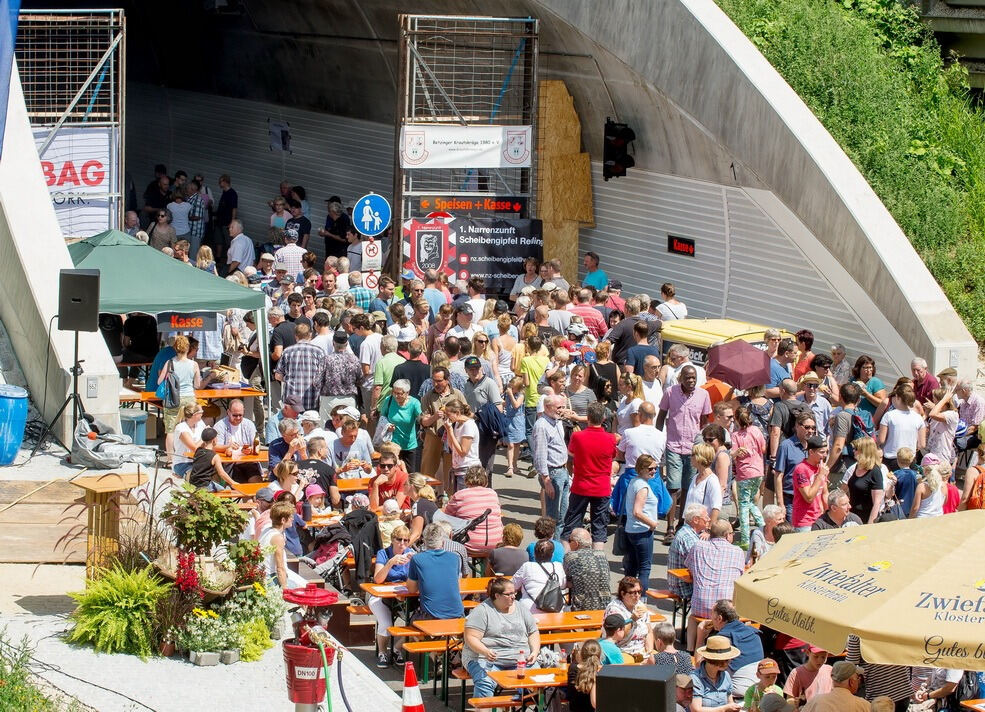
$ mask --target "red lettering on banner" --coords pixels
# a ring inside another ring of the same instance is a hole
[[[172,315],[170,321],[170,325],[174,330],[197,329],[202,329],[204,326],[204,320],[200,317],[181,317],[177,315]]]
[[[82,181],[89,186],[95,186],[100,184],[105,177],[106,173],[101,162],[96,160],[89,160],[84,163],[82,167]]]
[[[83,184],[87,186],[98,186],[106,179],[106,171],[102,162],[92,158],[81,165],[81,172],[77,169],[74,161],[65,161],[57,172],[55,164],[50,161],[41,161],[41,168],[48,187],[56,186],[61,187],[67,184],[79,187]]]
[[[80,185],[80,180],[73,161],[66,161],[63,165],[58,177],[57,186],[62,186],[69,182],[76,186]]]

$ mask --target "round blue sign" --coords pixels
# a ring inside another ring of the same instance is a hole
[[[390,224],[392,215],[390,203],[383,197],[373,192],[362,197],[357,201],[352,214],[352,221],[357,230],[362,234],[369,237],[375,237],[383,233]]]

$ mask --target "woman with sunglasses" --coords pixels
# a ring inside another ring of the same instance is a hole
[[[162,250],[166,247],[170,247],[173,249],[177,241],[176,233],[174,229],[171,225],[172,220],[171,213],[165,208],[154,213],[154,218],[148,230],[149,238],[149,245],[155,249]]]
[[[708,638],[706,645],[697,649],[696,656],[701,662],[691,674],[693,694],[690,710],[694,712],[737,712],[742,709],[742,704],[731,700],[732,678],[728,670],[733,659],[741,655],[741,651],[725,636],[716,635]]]
[[[482,369],[484,373],[494,379],[494,382],[501,387],[502,382],[499,370],[499,356],[488,334],[484,330],[476,333],[472,339],[472,353],[479,358],[482,365]]]
[[[472,677],[475,697],[491,697],[497,688],[496,682],[487,673],[493,670],[512,670],[516,668],[519,650],[524,655],[527,665],[531,666],[537,659],[540,649],[540,637],[534,617],[526,607],[516,603],[516,589],[510,578],[494,577],[487,585],[487,598],[471,611],[465,621],[462,663]]]
[[[406,526],[398,526],[391,532],[391,544],[376,553],[373,582],[377,584],[399,583],[407,580],[411,558],[415,552],[409,547],[410,533]],[[391,664],[391,658],[389,654],[390,640],[389,629],[393,624],[393,616],[388,600],[371,595],[368,599],[368,605],[376,619],[377,667],[384,668]],[[394,647],[393,663],[400,664],[404,662],[401,645],[397,643]]]
[[[656,475],[657,465],[655,458],[647,454],[641,454],[635,462],[636,476],[629,484],[625,500],[625,513],[626,517],[625,530],[629,545],[623,558],[623,570],[626,575],[635,577],[642,581],[649,581],[653,555],[653,538],[660,519],[659,507],[660,501],[651,489],[650,482]]]
[[[722,507],[723,489],[712,468],[717,456],[716,450],[712,443],[703,442],[693,446],[691,458],[693,470],[696,474],[688,490],[684,507],[693,504],[703,505],[709,513],[709,525],[717,521]]]
[[[639,578],[625,575],[618,583],[617,594],[605,608],[603,619],[613,614],[618,614],[623,618],[628,629],[626,635],[617,644],[622,652],[633,656],[636,662],[643,662],[651,657],[654,648],[653,635],[649,620],[649,610],[643,601],[644,588]]]

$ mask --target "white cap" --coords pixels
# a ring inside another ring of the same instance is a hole
[[[395,499],[390,498],[384,501],[382,505],[382,510],[384,514],[393,514],[399,512],[399,506]]]
[[[416,338],[418,334],[417,329],[412,325],[408,325],[399,328],[397,332],[396,337],[398,342],[409,342]]]
[[[555,291],[558,287],[552,280],[543,284],[541,288],[549,292]]]
[[[309,410],[302,413],[299,418],[299,422],[311,422],[320,423],[320,415],[318,411],[313,410]]]
[[[355,407],[351,406],[346,406],[348,407],[341,409],[343,410],[338,411],[340,415],[349,417],[359,422],[360,418],[360,413]]]

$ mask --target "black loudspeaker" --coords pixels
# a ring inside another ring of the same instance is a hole
[[[64,269],[60,271],[59,280],[58,329],[62,331],[83,331],[94,332],[98,330],[100,271],[91,269]]]
[[[676,705],[676,686],[674,665],[605,665],[599,671],[596,679],[597,687],[596,692],[597,712],[674,712]]]

